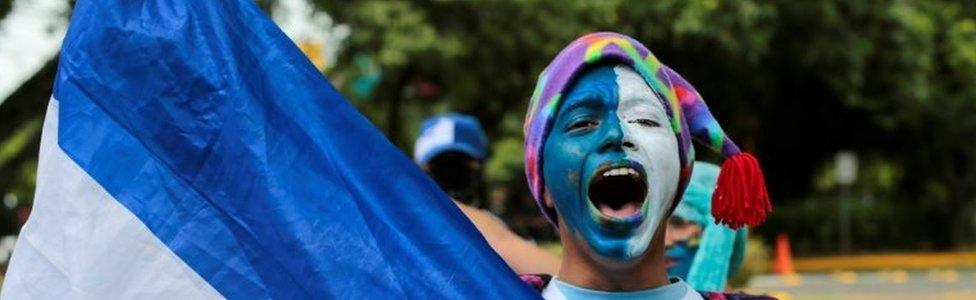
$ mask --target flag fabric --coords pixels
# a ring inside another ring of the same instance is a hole
[[[33,213],[20,234],[3,286],[4,299],[155,298],[178,299],[219,298],[522,298],[539,296],[516,277],[445,194],[340,95],[291,42],[250,0],[79,0],[60,55],[58,74],[43,129]]]

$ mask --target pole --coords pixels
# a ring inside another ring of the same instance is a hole
[[[841,151],[836,154],[835,172],[839,193],[838,201],[839,213],[838,219],[839,247],[840,252],[846,254],[851,252],[851,237],[852,233],[851,214],[851,200],[851,187],[856,182],[858,161],[857,156],[854,152],[848,151]]]
[[[850,253],[851,249],[851,212],[850,185],[843,185],[840,187],[839,204],[840,211],[839,222],[840,249],[841,253],[846,254]]]

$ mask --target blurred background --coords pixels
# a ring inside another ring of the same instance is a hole
[[[490,199],[485,208],[498,215],[516,232],[543,245],[558,245],[553,231],[539,213],[526,188],[522,164],[522,120],[538,74],[562,47],[584,33],[609,29],[635,37],[696,86],[732,138],[761,159],[775,210],[766,224],[753,230],[745,269],[733,283],[740,288],[792,298],[909,297],[976,298],[976,1],[824,0],[810,1],[716,0],[602,1],[478,0],[383,1],[256,0],[346,97],[408,154],[423,118],[452,110],[478,116],[488,133],[492,150],[486,168]],[[57,63],[57,56],[74,0],[0,0],[0,199],[0,261],[5,262],[32,203],[41,124]],[[705,150],[699,159],[715,161]]]

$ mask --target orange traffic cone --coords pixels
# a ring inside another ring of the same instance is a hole
[[[773,268],[775,273],[784,276],[791,275],[795,275],[796,273],[793,263],[789,242],[788,237],[784,234],[778,234],[776,241],[776,256]]]

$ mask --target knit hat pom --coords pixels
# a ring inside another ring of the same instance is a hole
[[[733,229],[737,229],[745,225],[752,227],[756,226],[764,222],[768,213],[773,210],[766,189],[763,174],[756,158],[750,154],[742,152],[726,158],[722,165],[715,191],[712,198],[712,213],[717,223],[723,223]]]

